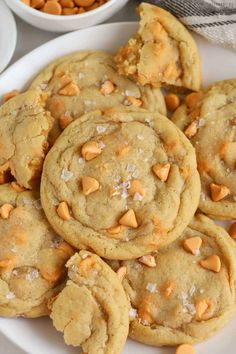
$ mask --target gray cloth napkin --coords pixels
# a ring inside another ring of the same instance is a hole
[[[149,0],[146,1],[166,9],[174,15],[191,30],[196,32],[215,44],[227,47],[236,50],[236,0]]]

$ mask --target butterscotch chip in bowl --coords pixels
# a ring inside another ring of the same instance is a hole
[[[48,314],[47,301],[58,293],[64,283],[66,274],[64,265],[67,261],[74,253],[74,249],[56,234],[49,224],[45,216],[41,206],[38,192],[32,191],[17,191],[9,184],[0,185],[0,226],[1,230],[0,239],[0,315],[7,317],[16,317],[20,316],[29,317],[40,317]]]
[[[119,271],[117,275],[103,260],[93,253],[85,251],[81,251],[73,256],[66,264],[68,271],[68,280],[65,287],[59,294],[52,304],[50,316],[56,329],[63,333],[66,344],[75,346],[81,346],[84,353],[97,354],[97,353],[106,354],[112,353],[116,354],[120,353],[127,339],[129,326],[129,308],[127,298],[119,278],[124,274],[124,269]]]
[[[119,49],[115,58],[119,73],[131,78],[143,85],[151,84],[155,87],[164,86],[173,86],[185,88],[196,91],[200,89],[201,81],[201,66],[199,54],[197,46],[192,36],[179,20],[170,13],[159,7],[146,3],[142,3],[138,8],[138,12],[141,17],[137,33],[129,40],[127,44]],[[173,110],[178,107],[179,102],[174,102],[173,99],[167,98],[167,105]]]
[[[131,303],[130,322],[130,337],[145,344],[157,346],[172,346],[185,344],[175,352],[178,353],[194,353],[191,344],[203,341],[225,326],[235,313],[235,278],[236,272],[235,245],[225,230],[215,224],[212,220],[201,214],[197,214],[178,239],[169,245],[150,255],[155,259],[151,267],[140,261],[140,259],[125,261],[108,261],[115,271],[124,267],[126,271],[123,277],[122,283]],[[186,243],[194,246],[195,252],[191,252],[185,247]]]
[[[202,190],[199,207],[201,211],[215,218],[226,219],[236,219],[236,185],[235,181],[236,175],[235,165],[236,159],[236,150],[235,137],[236,127],[235,123],[236,111],[236,80],[233,79],[214,83],[204,90],[198,93],[192,93],[188,95],[182,105],[176,110],[172,116],[172,120],[185,134],[188,137],[195,148],[196,152],[199,173],[201,180],[201,188]]]
[[[31,86],[31,88],[42,90],[48,94],[46,103],[46,107],[55,119],[53,129],[50,135],[52,144],[60,134],[63,129],[73,120],[78,118],[85,113],[97,109],[106,109],[118,105],[143,108],[153,112],[157,111],[163,114],[167,113],[166,112],[164,97],[158,88],[153,89],[149,86],[143,88],[139,86],[134,82],[127,78],[118,74],[116,68],[113,56],[108,53],[100,51],[81,51],[60,58],[50,64],[36,77]]]
[[[117,107],[103,112],[98,110],[86,114],[69,125],[63,132],[52,147],[45,160],[41,184],[41,194],[42,204],[48,219],[53,227],[61,236],[75,247],[91,249],[100,256],[110,259],[127,259],[141,257],[171,242],[179,236],[191,219],[197,207],[200,194],[200,187],[194,151],[188,140],[181,131],[176,128],[172,122],[162,115],[141,110]],[[152,260],[146,260],[146,264],[153,264]],[[65,210],[61,214],[62,205]],[[125,153],[119,153],[125,149]]]
[[[30,189],[36,184],[41,174],[43,161],[48,149],[48,145],[47,138],[53,123],[53,119],[51,115],[45,108],[46,95],[36,91],[30,91],[16,96],[9,100],[0,107],[0,185],[10,181],[9,174],[14,176],[20,187],[24,187]]]

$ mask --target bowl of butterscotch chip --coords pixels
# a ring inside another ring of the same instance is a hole
[[[41,29],[54,32],[65,32],[88,27],[98,24],[106,20],[122,8],[129,0],[5,0],[6,4],[10,7],[12,11],[29,24]]]

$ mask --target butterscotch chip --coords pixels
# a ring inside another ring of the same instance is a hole
[[[61,115],[59,119],[59,123],[62,130],[64,130],[73,120],[73,118],[69,115]]]
[[[176,353],[174,354],[195,354],[196,352],[196,350],[191,346],[193,345],[187,344],[182,344],[176,349]]]
[[[46,103],[47,108],[55,119],[53,128],[50,135],[50,141],[52,145],[61,133],[59,120],[61,116],[66,114],[71,115],[74,120],[80,117],[85,113],[99,109],[103,110],[121,105],[123,105],[126,96],[133,96],[142,101],[142,108],[147,109],[152,112],[159,112],[165,115],[166,113],[164,98],[159,88],[151,88],[150,86],[140,87],[133,81],[127,78],[121,77],[117,72],[116,65],[114,61],[113,55],[100,51],[80,51],[61,58],[53,62],[38,75],[31,86],[33,89],[43,88],[48,97]],[[80,88],[80,93],[73,96],[64,96],[59,94],[60,90],[72,81]],[[115,91],[107,95],[101,95],[101,84],[107,81],[112,82],[115,87]],[[79,7],[78,13],[82,13],[89,8]]]
[[[138,226],[138,225],[135,214],[133,210],[134,209],[130,209],[119,219],[119,223],[124,226],[135,228],[139,227]]]
[[[129,335],[134,340],[153,346],[176,346],[185,343],[187,349],[189,344],[201,342],[213,335],[227,324],[234,315],[236,262],[235,255],[235,245],[224,229],[217,225],[210,219],[201,214],[197,214],[188,226],[176,240],[149,255],[153,258],[153,267],[148,266],[138,259],[119,261],[108,261],[109,265],[116,271],[122,267],[126,267],[126,273],[122,282],[131,306],[130,330]],[[201,252],[202,261],[208,259],[209,254],[220,254],[222,272],[215,273],[200,266],[189,253],[183,251],[183,243],[193,237],[198,237],[202,239]]]
[[[221,81],[215,83],[198,93],[192,93],[186,97],[185,101],[174,113],[171,118],[174,123],[183,131],[192,125],[193,129],[189,136],[196,152],[199,175],[200,173],[202,191],[199,205],[199,209],[204,213],[216,219],[225,219],[227,220],[236,219],[236,204],[235,165],[235,157],[234,120],[236,116],[236,110],[233,103],[236,98],[236,79],[231,80]]]
[[[202,92],[194,92],[190,94],[185,97],[185,102],[187,107],[191,109],[198,105],[199,102],[203,96]]]
[[[165,102],[168,110],[172,112],[176,110],[179,107],[180,103],[180,98],[175,94],[169,94],[165,96]]]
[[[124,102],[124,105],[131,106],[141,107],[143,103],[142,100],[137,98],[133,96],[127,96]]]
[[[124,276],[125,278],[126,272],[126,267],[121,267],[116,271],[118,272],[116,272],[120,280],[123,280]]]
[[[170,166],[171,167],[169,163],[165,164],[155,164],[152,168],[152,169],[155,174],[162,182],[166,182],[168,178],[170,170]]]
[[[133,110],[122,107],[103,112],[99,111],[90,112],[71,123],[62,133],[48,153],[44,165],[44,170],[41,182],[41,192],[42,204],[46,214],[55,229],[59,230],[64,239],[76,248],[81,248],[81,243],[103,257],[111,259],[120,259],[138,258],[151,252],[170,242],[179,236],[180,231],[186,227],[197,207],[199,201],[200,187],[193,148],[187,138],[166,118],[158,114],[137,109]],[[52,201],[65,201],[73,211],[73,220],[64,223],[57,217],[56,208]],[[161,183],[153,173],[152,169],[153,163],[160,164],[159,178],[167,182]],[[126,146],[130,147],[124,156],[117,155],[117,151]],[[187,179],[181,172],[185,167],[188,171]],[[64,175],[70,179],[68,184],[60,176]],[[122,233],[117,225],[122,225]],[[155,216],[157,223],[152,223]],[[161,164],[164,156],[165,163]]]
[[[49,0],[45,3],[45,4],[43,8],[43,12],[53,15],[61,15],[62,11],[62,7],[61,6],[57,1]]]
[[[80,90],[76,83],[72,82],[68,84],[59,91],[59,94],[65,96],[74,96],[78,94],[79,94]]]
[[[11,91],[7,93],[3,96],[3,101],[4,103],[11,99],[12,98],[20,94],[21,93],[17,90],[12,90],[14,91]]]
[[[99,145],[96,141],[88,141],[82,146],[81,153],[85,160],[89,161],[93,159],[99,155],[100,155],[102,151]]]
[[[236,222],[235,222],[232,224],[231,225],[228,231],[229,235],[234,239],[236,238]]]
[[[161,8],[147,3],[142,3],[138,8],[138,12],[141,18],[139,24],[138,31],[128,42],[125,46],[119,49],[115,58],[118,67],[119,73],[132,78],[137,81],[142,85],[149,84],[155,87],[169,85],[187,88],[193,90],[199,90],[201,83],[201,68],[200,59],[197,46],[192,36],[177,18],[176,18],[168,12]]]
[[[88,196],[90,194],[98,190],[100,186],[98,181],[96,179],[89,176],[84,176],[82,179],[82,187],[84,195]]]
[[[147,256],[143,256],[138,259],[139,262],[148,266],[149,267],[155,267],[156,265],[155,257],[151,255],[145,255]]]
[[[215,183],[211,183],[210,185],[211,197],[214,202],[215,202],[219,201],[223,199],[228,195],[230,194],[230,190],[226,186],[214,184]]]
[[[198,129],[197,122],[198,121],[193,121],[185,130],[184,132],[187,137],[190,138],[191,138],[196,135]]]
[[[123,156],[127,155],[130,149],[131,148],[127,145],[126,144],[118,146],[118,148],[116,152],[117,156],[123,157]]]
[[[205,259],[200,261],[200,265],[204,268],[212,271],[217,273],[220,272],[221,268],[221,260],[218,255],[214,255],[210,256]]]
[[[11,212],[14,208],[14,206],[10,204],[3,204],[0,208],[0,214],[3,220],[4,219],[8,219]]]
[[[40,9],[45,5],[45,1],[43,0],[31,0],[30,6],[36,9]]]
[[[117,278],[117,274],[100,258],[96,255],[86,251],[81,251],[73,256],[66,264],[68,271],[68,280],[65,287],[51,304],[52,311],[50,315],[54,326],[58,331],[63,333],[65,344],[77,347],[81,346],[84,353],[96,354],[100,352],[103,353],[121,352],[127,338],[129,326],[129,311],[127,298],[121,283]]]
[[[20,185],[15,181],[12,181],[11,184],[12,188],[16,191],[20,193],[26,191],[26,188],[25,188]]]
[[[121,229],[122,229],[121,225],[118,225],[111,227],[106,230],[109,234],[114,235],[120,234],[121,233]]]
[[[138,194],[142,196],[142,197],[145,196],[145,191],[140,181],[141,180],[134,179],[130,182],[130,186],[128,190],[129,195],[134,197],[136,193],[140,193]]]
[[[26,188],[31,190],[38,183],[41,173],[43,163],[47,149],[47,142],[48,134],[52,126],[53,119],[50,114],[45,108],[45,97],[42,93],[34,91],[27,91],[26,93],[20,94],[3,104],[0,108],[0,167],[9,164],[11,175],[15,177],[17,183]],[[5,181],[9,182],[12,178]]]
[[[75,4],[78,6],[85,7],[89,7],[93,5],[95,1],[96,0],[74,0]]]
[[[74,252],[73,248],[60,238],[50,226],[41,207],[39,200],[39,195],[37,191],[24,191],[20,193],[13,189],[10,184],[5,184],[0,186],[0,203],[1,207],[0,228],[1,229],[0,238],[0,316],[7,317],[39,317],[48,315],[47,300],[57,294],[62,287],[65,277],[65,270],[64,265]]]
[[[196,308],[196,312],[197,318],[201,320],[208,309],[209,305],[207,301],[205,300],[201,300],[197,302],[195,306]]]
[[[62,201],[64,202],[60,202],[58,207],[57,208],[57,213],[60,218],[66,221],[70,220],[71,218],[70,211],[69,213],[69,208],[66,202]]]
[[[113,83],[109,80],[106,81],[102,84],[100,92],[102,93],[100,94],[106,95],[110,95],[115,89],[115,87]]]
[[[186,239],[183,244],[184,249],[189,252],[195,255],[201,254],[200,253],[200,249],[202,244],[202,240],[201,237],[193,237]]]

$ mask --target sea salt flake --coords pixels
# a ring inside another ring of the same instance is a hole
[[[205,120],[202,118],[201,117],[198,121],[198,127],[202,127],[205,126]]]
[[[83,79],[85,76],[85,74],[81,72],[78,74],[78,76],[79,80]]]
[[[63,169],[61,173],[61,179],[65,181],[66,182],[70,180],[73,176],[73,172],[69,171],[70,170]]]
[[[72,273],[73,272],[77,272],[78,271],[78,267],[76,265],[72,265],[71,268]]]
[[[138,134],[137,137],[138,140],[144,140],[144,136],[140,134]]]
[[[15,245],[11,248],[11,252],[16,253],[17,251],[17,249]]]
[[[39,83],[39,87],[41,90],[45,90],[47,88],[48,84],[46,83],[41,83],[40,85]]]
[[[101,125],[97,125],[96,129],[99,134],[104,133],[105,132],[107,128],[106,127]]]
[[[6,297],[8,300],[13,299],[15,298],[15,294],[12,292],[8,292],[10,293],[6,294]]]
[[[128,96],[135,97],[136,95],[133,91],[127,90],[125,90],[125,95]]]
[[[189,290],[189,295],[192,296],[193,296],[194,292],[195,294],[196,288],[193,284]]]
[[[195,315],[196,313],[196,309],[194,305],[195,304],[191,304],[189,303],[185,305],[186,308],[191,315]]]
[[[100,149],[103,149],[107,146],[102,142],[104,141],[100,141],[99,140],[98,145]]]
[[[38,270],[33,270],[27,274],[26,275],[26,280],[31,281],[39,277],[39,273]]]
[[[202,294],[206,291],[203,289],[201,289],[199,290],[200,294]]]
[[[133,200],[136,201],[142,201],[143,197],[139,192],[136,192],[134,195]]]
[[[155,293],[156,292],[156,288],[157,284],[153,283],[148,283],[146,287],[146,291],[147,290],[152,293]]]
[[[89,256],[87,255],[89,254],[85,253],[82,255],[81,256],[82,259],[85,259]]]
[[[195,249],[192,251],[195,256],[200,256],[201,252],[200,254],[200,249]]]
[[[142,325],[147,326],[149,326],[149,322],[147,320],[143,320],[141,321]]]
[[[200,198],[203,200],[207,199],[206,198],[206,196],[204,192],[201,192],[200,194]]]
[[[137,316],[137,310],[133,308],[131,308],[129,312],[129,316],[132,318],[138,317]]]
[[[15,268],[12,272],[12,273],[14,276],[18,275],[18,272]]]
[[[129,194],[128,194],[127,190],[122,190],[121,197],[123,199],[124,199],[128,198]]]
[[[81,157],[79,158],[78,159],[78,163],[80,164],[84,164],[85,163],[85,159]]]
[[[84,100],[85,107],[86,106],[88,106],[92,104],[92,101],[90,100]]]
[[[42,208],[41,200],[39,198],[37,201],[36,199],[33,203],[34,206],[37,210],[41,210]]]

